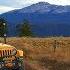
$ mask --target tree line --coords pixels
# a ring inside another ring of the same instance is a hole
[[[32,29],[31,31],[31,26],[29,21],[25,19],[20,25],[20,23],[16,25],[16,27],[18,34],[19,37],[28,36],[33,36]],[[8,22],[3,18],[0,18],[0,37],[4,37],[4,36],[8,31],[8,25],[7,27]]]

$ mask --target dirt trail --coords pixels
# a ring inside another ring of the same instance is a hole
[[[24,61],[25,65],[25,70],[70,70],[70,64],[62,62],[59,62],[55,60],[51,60],[47,58],[43,58],[45,57],[42,58],[39,60],[31,62],[27,60]]]
[[[24,64],[25,62],[25,70],[49,70],[47,68],[43,67],[37,63],[32,64],[32,63],[29,62],[31,61],[27,61],[25,60]]]

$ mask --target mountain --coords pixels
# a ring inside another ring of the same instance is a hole
[[[1,17],[2,17],[7,20],[8,24],[8,34],[6,35],[11,36],[17,36],[17,32],[16,27],[17,24],[21,24],[25,18],[26,19],[30,22],[30,23],[33,33],[37,36],[45,37],[46,36],[70,36],[70,6],[69,5],[65,6],[61,6],[60,4],[60,6],[56,5],[53,5],[46,2],[41,2],[34,4],[30,6],[17,10],[15,10],[5,13],[1,15],[0,16]]]
[[[68,6],[55,5],[50,4],[46,2],[41,2],[34,4],[30,6],[23,8],[17,11],[20,13],[50,13],[48,12],[55,13],[59,13],[70,12],[70,6],[66,5]]]

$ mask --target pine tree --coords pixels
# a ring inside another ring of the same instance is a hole
[[[4,37],[4,35],[7,31],[7,26],[6,21],[2,18],[0,18],[0,37]]]
[[[20,24],[18,25],[19,31],[19,36],[22,36],[20,37],[25,36],[32,36],[31,25],[30,26],[29,21],[25,20],[24,21],[20,26]]]

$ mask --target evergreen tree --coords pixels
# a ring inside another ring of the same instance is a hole
[[[6,21],[2,18],[0,18],[0,37],[4,37],[4,33],[5,35],[7,31],[7,25]]]
[[[19,36],[22,36],[20,37],[25,36],[32,36],[31,25],[30,26],[29,21],[25,20],[24,21],[22,24],[18,24],[19,32]]]

